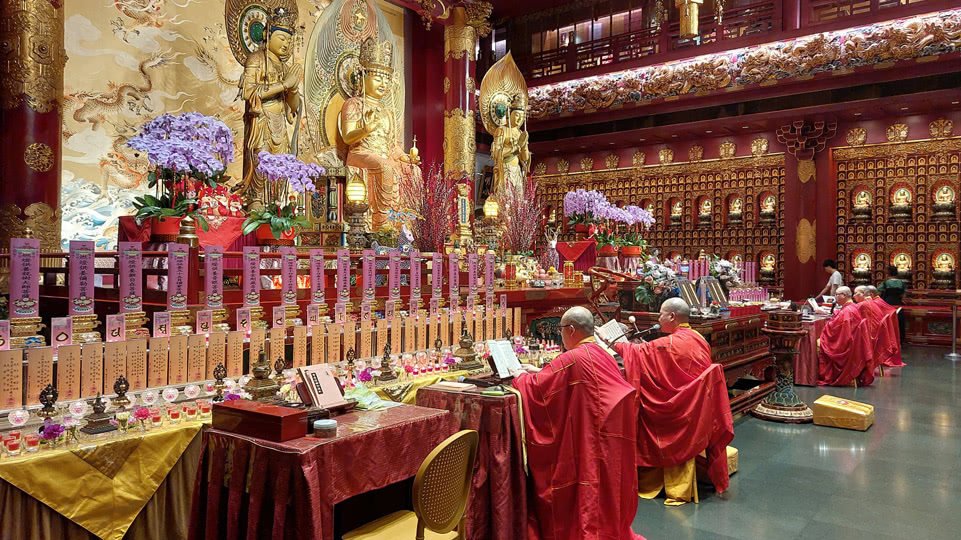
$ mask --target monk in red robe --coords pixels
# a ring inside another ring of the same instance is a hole
[[[622,377],[614,358],[595,342],[593,316],[585,307],[575,307],[567,311],[561,319],[560,330],[566,351],[540,370],[530,366],[515,372],[513,385],[521,394],[526,434],[526,443],[531,484],[527,534],[531,540],[636,540],[642,538],[630,529],[637,507],[635,448],[636,415],[633,389]]]
[[[862,318],[865,335],[870,346],[869,350],[871,353],[871,366],[872,372],[876,369],[880,362],[881,357],[878,353],[879,347],[883,347],[886,341],[886,337],[883,333],[879,331],[885,314],[879,305],[872,301],[868,295],[868,287],[863,285],[854,289],[853,299]]]
[[[706,450],[709,475],[719,493],[725,491],[729,485],[727,447],[735,435],[722,365],[712,363],[710,346],[703,337],[688,325],[690,310],[684,299],[673,298],[663,302],[658,321],[665,336],[647,343],[617,343],[613,347],[623,358],[627,379],[636,390],[639,404],[637,450],[640,496],[653,499],[664,487],[668,505],[684,504],[696,496],[694,457]]]
[[[837,301],[840,308],[825,325],[818,342],[819,350],[819,385],[848,386],[855,382],[862,386],[870,385],[874,378],[874,366],[871,360],[873,353],[864,321],[858,308],[852,300],[852,293],[849,287],[839,287],[836,292]]]
[[[901,355],[901,339],[898,315],[898,308],[889,304],[882,299],[877,288],[873,286],[867,286],[867,297],[876,305],[883,316],[879,329],[879,333],[884,336],[884,340],[879,339],[879,344],[875,351],[879,364],[885,367],[902,367],[906,365],[903,361]]]

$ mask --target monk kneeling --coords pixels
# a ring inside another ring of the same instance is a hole
[[[879,327],[879,338],[875,349],[876,361],[884,367],[905,367],[901,354],[901,340],[899,316],[898,308],[889,304],[882,298],[878,289],[873,286],[867,286],[867,298],[877,306],[883,315]]]
[[[632,540],[639,538],[631,529],[637,506],[634,445],[636,429],[634,391],[622,377],[614,358],[594,341],[594,325],[592,313],[582,306],[568,309],[561,320],[560,329],[565,351],[541,370],[527,366],[528,373],[519,370],[514,373],[513,387],[521,394],[530,477],[532,485],[528,517],[528,537],[532,540],[575,540],[579,539]]]
[[[836,292],[837,301],[840,309],[825,325],[818,342],[819,352],[819,385],[847,386],[853,383],[863,386],[871,385],[874,378],[873,350],[867,324],[853,300],[851,290],[847,287],[839,287]]]
[[[636,390],[639,407],[637,443],[637,460],[639,468],[639,495],[653,499],[663,488],[666,492],[667,504],[682,504],[696,497],[694,457],[706,450],[710,478],[719,492],[725,491],[729,484],[726,448],[733,438],[733,422],[722,365],[712,364],[710,347],[706,340],[688,324],[690,309],[683,299],[673,298],[663,302],[658,322],[667,336],[642,344],[618,343],[613,347],[623,358],[627,379]]]

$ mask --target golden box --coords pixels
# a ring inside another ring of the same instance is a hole
[[[813,403],[814,423],[818,425],[865,431],[874,423],[874,407],[871,405],[824,394]]]

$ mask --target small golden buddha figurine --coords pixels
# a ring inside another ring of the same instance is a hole
[[[775,258],[773,254],[769,254],[762,258],[761,263],[761,269],[773,271],[775,266]]]
[[[677,226],[681,225],[683,218],[683,205],[682,201],[678,200],[672,204],[670,216],[671,220],[671,224]]]
[[[936,191],[934,199],[934,218],[939,219],[954,219],[955,215],[955,192],[950,186],[944,185]]]
[[[710,198],[704,198],[700,204],[698,216],[698,222],[699,226],[710,226],[711,223],[713,204]]]
[[[942,253],[935,258],[933,275],[934,277],[932,284],[933,288],[946,289],[954,288],[955,268],[955,264],[954,257],[948,253]]]
[[[759,217],[761,222],[764,223],[769,224],[774,222],[776,218],[776,198],[772,193],[762,199],[760,206]]]
[[[852,206],[852,215],[854,219],[870,219],[872,212],[870,191],[864,190],[860,190],[854,195]]]
[[[857,273],[857,271],[870,271],[871,261],[870,256],[864,253],[861,253],[855,258],[854,263],[854,269]]]
[[[900,253],[895,256],[894,260],[892,261],[894,266],[898,269],[899,274],[910,274],[912,262],[910,256],[904,253]]]
[[[266,31],[266,46],[248,55],[239,84],[241,96],[246,102],[244,118],[244,153],[243,176],[237,190],[247,200],[261,200],[264,191],[265,179],[256,172],[259,154],[264,151],[274,154],[294,153],[288,133],[288,124],[297,125],[301,112],[301,101],[298,88],[303,75],[303,66],[291,60],[296,23],[296,17],[283,8],[277,8],[270,17]]]
[[[892,194],[891,201],[891,218],[898,219],[910,219],[912,216],[912,209],[911,205],[912,197],[911,191],[903,187],[898,189]]]
[[[400,182],[404,174],[411,174],[419,177],[422,171],[414,164],[418,159],[403,151],[398,141],[399,130],[394,113],[382,101],[389,91],[393,72],[393,44],[389,41],[379,42],[373,37],[369,37],[361,43],[359,59],[363,74],[363,92],[361,96],[348,99],[342,107],[340,117],[340,130],[342,138],[349,148],[346,161],[347,166],[365,171],[365,179],[367,187],[372,229],[376,231],[388,223],[388,212],[400,208]]]
[[[761,258],[759,268],[760,281],[763,283],[773,283],[775,280],[775,272],[776,260],[774,254],[768,253]]]
[[[742,211],[743,205],[741,197],[735,197],[730,204],[728,214],[728,224],[737,225],[742,222]]]
[[[935,266],[935,271],[950,272],[954,272],[954,261],[952,256],[948,253],[944,253],[939,255],[936,261]]]

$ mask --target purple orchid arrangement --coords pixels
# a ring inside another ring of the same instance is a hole
[[[63,425],[53,422],[50,418],[46,418],[43,424],[39,429],[40,438],[46,441],[52,441],[57,440],[64,434],[65,428]]]
[[[602,193],[595,190],[588,191],[580,189],[566,193],[563,203],[565,216],[569,218],[569,224],[590,224],[599,220],[598,213],[603,209],[610,207],[610,204]]]
[[[303,208],[298,208],[298,197],[292,193],[303,194],[316,191],[314,180],[326,174],[326,169],[315,164],[307,164],[291,154],[272,154],[268,152],[261,152],[258,157],[257,173],[266,179],[262,197],[263,209],[252,211],[243,224],[243,233],[248,234],[263,226],[268,226],[275,239],[279,239],[283,236],[292,238],[296,227],[309,227],[310,225],[303,213]]]
[[[142,126],[139,133],[127,141],[127,146],[147,154],[148,161],[156,167],[190,175],[196,177],[221,177],[228,163],[234,160],[234,146],[233,135],[229,128],[218,119],[195,112],[175,115],[166,113],[153,119]]]

